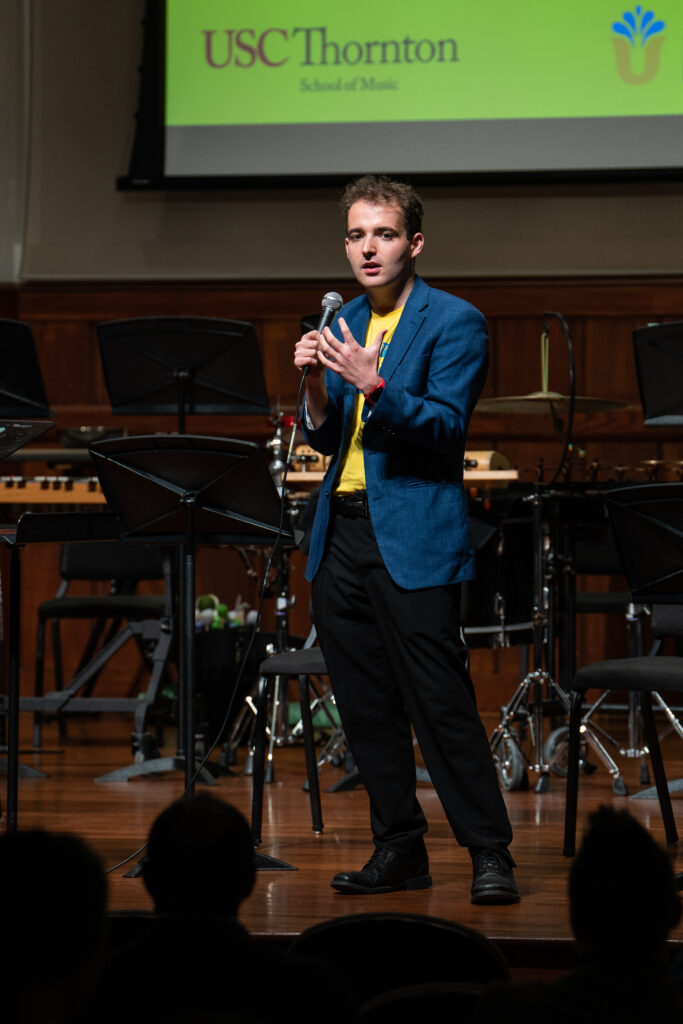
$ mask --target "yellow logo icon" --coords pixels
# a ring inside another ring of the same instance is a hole
[[[642,5],[636,5],[633,11],[624,12],[622,20],[613,23],[612,28],[615,34],[613,39],[618,73],[622,80],[629,84],[646,84],[655,77],[659,69],[661,50],[664,39],[662,33],[666,26],[664,21],[656,18],[653,10],[643,10]]]

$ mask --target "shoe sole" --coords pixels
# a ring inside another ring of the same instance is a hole
[[[363,894],[383,894],[397,891],[426,889],[432,887],[432,880],[431,875],[426,875],[408,879],[401,883],[393,886],[371,887],[366,887],[347,882],[331,882],[331,887],[341,893],[358,895]]]
[[[489,891],[477,894],[471,894],[471,903],[475,905],[505,905],[519,903],[521,898],[519,892],[515,893],[504,890],[489,890]]]

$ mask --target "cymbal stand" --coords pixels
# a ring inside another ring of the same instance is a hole
[[[533,562],[533,581],[532,638],[533,664],[508,703],[502,708],[500,721],[492,733],[489,741],[493,757],[504,788],[521,788],[520,781],[526,769],[539,773],[534,791],[540,793],[548,791],[550,765],[544,759],[543,728],[544,700],[556,700],[567,714],[569,710],[568,697],[553,678],[554,658],[555,579],[556,569],[553,542],[549,525],[543,514],[543,505],[554,492],[544,491],[537,484],[533,494],[524,499],[532,506]],[[519,732],[512,727],[521,720],[528,726],[532,745],[531,759],[523,751]]]

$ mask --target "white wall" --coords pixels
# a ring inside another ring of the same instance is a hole
[[[32,0],[32,109],[27,231],[21,277],[25,279],[274,278],[338,277],[346,273],[335,192],[327,189],[134,194],[115,191],[115,177],[127,170],[137,92],[137,69],[141,53],[143,0]],[[424,188],[427,245],[419,266],[424,275],[481,275],[629,273],[680,273],[683,269],[683,185]],[[15,225],[0,252],[0,280],[12,280],[12,232],[21,221],[15,198],[17,160],[0,158],[0,201]],[[13,137],[18,136],[20,103],[7,98],[6,91],[19,78],[17,38],[4,31],[0,40],[1,114],[9,113]],[[1,0],[10,13],[10,28],[19,33],[21,0]]]
[[[26,124],[24,80],[25,61],[23,51],[24,35],[22,30],[23,0],[1,0],[0,5],[0,281],[12,281],[17,277],[21,258],[21,243],[23,224],[25,171],[22,165]]]

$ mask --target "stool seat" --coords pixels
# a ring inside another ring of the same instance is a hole
[[[584,693],[590,689],[638,691],[652,691],[666,690],[683,691],[683,658],[675,656],[640,657],[606,660],[583,667],[577,671],[571,689]]]
[[[577,591],[575,598],[576,612],[580,614],[617,614],[625,612],[632,600],[630,592],[608,591],[604,592],[596,591]]]
[[[287,651],[273,655],[262,662],[259,668],[259,674],[264,675],[327,675],[327,668],[322,651],[318,646],[291,651]]]
[[[46,619],[57,617],[65,619],[96,618],[100,616],[107,618],[117,617],[130,619],[159,618],[164,616],[166,608],[165,596],[123,595],[83,596],[54,598],[42,602],[38,610],[39,617]]]

